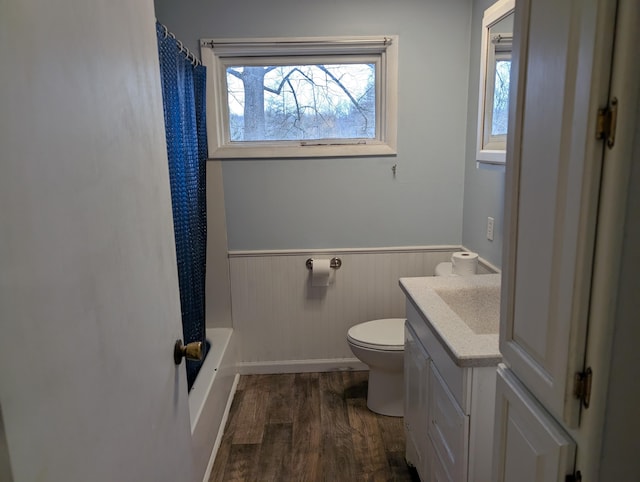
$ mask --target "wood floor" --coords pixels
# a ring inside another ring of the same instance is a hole
[[[414,472],[407,467],[404,458],[404,442],[403,419],[378,415],[369,411],[366,406],[366,397],[368,372],[329,372],[293,374],[241,376],[233,402],[221,445],[218,451],[210,479],[215,482],[256,481],[344,482],[357,481],[419,481]]]

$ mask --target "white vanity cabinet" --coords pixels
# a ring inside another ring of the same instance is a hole
[[[457,359],[427,320],[423,311],[412,302],[410,281],[405,278],[403,288],[408,297],[405,333],[405,408],[406,458],[408,463],[415,466],[422,481],[490,482],[497,357],[479,360]],[[489,366],[481,365],[489,362]]]

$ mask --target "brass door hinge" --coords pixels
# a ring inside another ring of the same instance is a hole
[[[579,471],[577,471],[573,474],[567,475],[565,478],[565,482],[581,482],[582,480],[581,472]]]
[[[574,377],[574,396],[579,400],[580,400],[584,408],[589,408],[591,392],[592,378],[592,371],[590,367],[583,372],[577,372]]]
[[[618,101],[616,97],[613,97],[610,102],[609,106],[598,110],[596,132],[596,138],[600,140],[605,140],[606,144],[609,148],[613,147],[615,143]]]

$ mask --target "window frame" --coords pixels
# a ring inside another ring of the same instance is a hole
[[[217,159],[254,158],[384,156],[397,154],[397,100],[398,36],[280,38],[230,39],[200,39],[201,58],[208,71],[207,94],[207,125],[209,157]],[[325,63],[352,63],[356,60],[376,64],[376,139],[361,138],[282,141],[230,141],[226,80],[226,66],[239,63],[254,64],[278,62],[286,64],[304,63],[315,58],[331,60]]]
[[[491,136],[491,126],[494,88],[491,84],[495,78],[495,68],[496,46],[492,41],[490,33],[490,28],[514,12],[515,0],[498,0],[483,12],[482,29],[479,88],[476,151],[476,159],[478,163],[504,165],[506,161],[506,136]],[[498,56],[507,51],[506,41],[502,46],[498,47]],[[508,53],[511,48],[511,42],[509,42]]]

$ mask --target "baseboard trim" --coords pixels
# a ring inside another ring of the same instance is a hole
[[[501,273],[501,269],[485,260],[484,258],[479,257],[478,260],[479,264],[480,264],[490,273],[494,273],[499,274]]]
[[[346,371],[353,371],[368,370],[367,365],[355,358],[345,358],[343,359],[322,359],[300,360],[273,361],[257,362],[240,362],[237,364],[238,372],[243,375],[254,374],[306,373],[311,372]]]
[[[203,482],[208,482],[210,477],[217,453],[221,444],[224,432],[232,404],[237,388],[239,381],[240,375],[238,372],[234,378],[233,384],[230,391],[222,418],[218,430],[210,458],[203,478]]]

